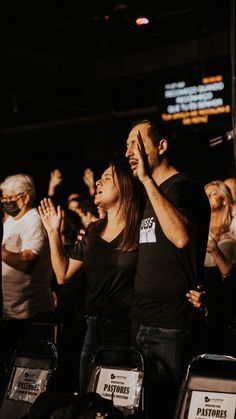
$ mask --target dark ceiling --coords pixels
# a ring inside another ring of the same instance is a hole
[[[159,89],[164,83],[187,76],[215,74],[226,71],[230,79],[231,63],[230,51],[232,26],[231,12],[232,2],[227,0],[219,5],[214,1],[204,0],[179,1],[175,0],[127,0],[61,1],[41,0],[37,1],[1,0],[0,9],[0,44],[1,66],[0,91],[0,134],[6,146],[11,143],[12,138],[19,139],[18,149],[22,149],[28,137],[27,150],[22,152],[21,159],[28,160],[28,151],[32,143],[39,145],[44,137],[48,142],[63,134],[64,139],[69,142],[79,138],[80,151],[84,164],[94,164],[94,160],[101,161],[104,156],[118,153],[115,143],[120,135],[126,135],[128,123],[137,117],[159,112]],[[139,16],[147,16],[150,20],[150,25],[135,26],[135,18]],[[57,164],[49,154],[43,159],[50,165]],[[58,150],[58,160],[65,154],[65,150]],[[209,136],[218,134],[212,131]]]
[[[201,0],[183,1],[157,0],[153,2],[140,0],[76,2],[53,2],[49,0],[31,1],[1,1],[0,23],[1,83],[0,105],[1,109],[1,129],[11,128],[23,125],[61,122],[70,123],[70,119],[95,122],[105,114],[155,106],[158,102],[157,98],[153,98],[152,86],[186,67],[200,65],[201,71],[207,71],[210,62],[219,67],[229,65],[230,31],[230,3],[226,0],[220,7],[211,1]],[[135,25],[135,18],[140,15],[148,16],[151,24],[139,27]]]

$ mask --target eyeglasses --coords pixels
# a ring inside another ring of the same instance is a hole
[[[8,202],[14,202],[19,200],[24,194],[24,192],[20,193],[19,193],[15,195],[11,196],[2,197],[0,200],[1,203]]]

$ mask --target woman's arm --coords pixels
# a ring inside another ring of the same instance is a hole
[[[233,263],[228,259],[227,258],[220,249],[215,239],[211,238],[208,242],[207,247],[207,252],[208,252],[214,257],[216,264],[218,267],[222,275],[228,275],[232,269],[233,265]]]
[[[62,217],[62,211],[59,205],[56,210],[51,199],[49,198],[44,198],[41,202],[41,204],[38,208],[43,224],[46,230],[48,235],[51,254],[51,258],[52,266],[59,284],[63,284],[68,280],[83,266],[83,262],[78,260],[71,259],[66,255],[62,241],[60,229]]]

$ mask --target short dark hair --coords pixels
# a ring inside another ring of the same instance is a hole
[[[174,133],[167,124],[167,123],[155,118],[144,118],[146,119],[142,119],[134,121],[131,125],[132,128],[140,124],[147,124],[149,125],[148,132],[149,137],[154,145],[158,145],[162,139],[166,140],[168,144],[167,154],[166,155],[168,159],[169,162],[172,163],[174,155],[175,155],[176,141],[175,135]]]

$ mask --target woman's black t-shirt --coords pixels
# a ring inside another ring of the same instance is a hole
[[[110,242],[108,242],[99,237],[94,241],[96,242],[89,246],[86,234],[82,241],[77,241],[70,253],[70,258],[83,261],[84,270],[87,278],[86,297],[86,313],[90,315],[101,315],[107,318],[116,320],[122,323],[127,321],[129,317],[133,298],[134,279],[136,271],[137,259],[137,251],[128,252],[119,250],[118,248],[122,238],[122,232],[120,235]]]

